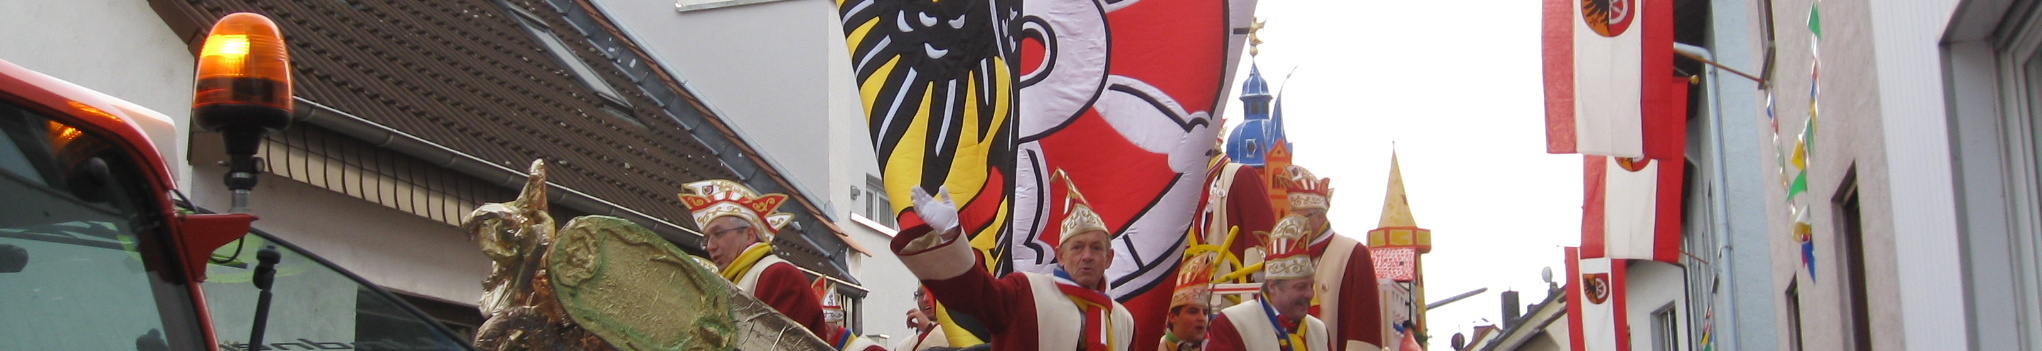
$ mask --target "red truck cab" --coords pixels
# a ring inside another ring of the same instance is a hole
[[[296,247],[249,228],[255,217],[248,214],[209,214],[186,205],[164,156],[150,136],[175,132],[175,124],[160,113],[0,60],[0,344],[6,349],[83,350],[333,350],[338,349],[469,350],[465,340],[386,291]],[[268,273],[259,273],[258,253],[265,248],[277,253]],[[249,345],[252,330],[266,329],[259,345]],[[274,288],[256,288],[255,280],[274,280]]]

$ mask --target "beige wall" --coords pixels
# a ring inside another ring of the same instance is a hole
[[[1834,201],[1853,170],[1861,205],[1864,275],[1872,347],[1886,350],[1963,342],[1935,335],[1959,335],[1963,332],[1961,283],[1958,263],[1948,141],[1942,117],[1942,95],[1936,43],[1954,1],[1822,2],[1820,111],[1809,168],[1808,194],[1816,264],[1813,278],[1803,269],[1800,247],[1791,237],[1793,221],[1782,184],[1776,179],[1767,182],[1775,294],[1783,294],[1790,283],[1799,284],[1803,341],[1811,349],[1825,349],[1851,343],[1843,253],[1841,211]],[[1772,89],[1784,149],[1790,147],[1808,115],[1812,36],[1806,26],[1810,0],[1777,0],[1773,2],[1778,53]],[[1781,329],[1787,327],[1787,311],[1783,302],[1777,314]],[[1782,336],[1780,349],[1789,349],[1790,338]],[[1767,163],[1768,172],[1777,172],[1777,163]]]
[[[1812,276],[1802,268],[1801,247],[1791,237],[1794,218],[1784,204],[1786,188],[1778,182],[1767,182],[1774,253],[1775,293],[1784,294],[1790,283],[1798,283],[1802,344],[1816,350],[1825,345],[1848,345],[1847,322],[1849,317],[1841,279],[1837,209],[1831,203],[1846,175],[1855,166],[1864,227],[1863,237],[1868,305],[1889,307],[1872,311],[1877,348],[1899,347],[1901,329],[1897,277],[1891,264],[1894,251],[1887,163],[1885,157],[1876,81],[1871,78],[1876,70],[1870,27],[1841,25],[1870,21],[1870,7],[1862,3],[1826,3],[1822,12],[1826,24],[1822,47],[1821,111],[1809,172],[1807,202],[1810,207],[1816,265]],[[1784,150],[1790,150],[1808,115],[1812,38],[1805,21],[1811,0],[1783,0],[1773,2],[1778,50],[1773,95]],[[1789,328],[1785,302],[1777,315],[1783,329]],[[1791,338],[1782,336],[1780,350],[1791,350]]]
[[[303,183],[265,175],[251,196],[252,212],[261,216],[254,226],[332,262],[386,289],[473,306],[483,293],[481,282],[491,266],[478,247],[457,227]],[[218,211],[228,208],[229,197],[224,185],[216,181],[197,181],[195,189],[187,189],[192,201],[198,206]],[[198,167],[194,177],[203,180],[217,180],[224,175],[224,167]]]

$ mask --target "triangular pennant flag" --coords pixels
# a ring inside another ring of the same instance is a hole
[[[1807,191],[1808,184],[1807,179],[1808,171],[1804,168],[1800,170],[1793,176],[1788,184],[1787,193],[1787,201],[1792,202],[1801,194]]]
[[[1819,10],[1819,0],[1815,5],[1812,4],[1807,23],[1810,30],[1818,39],[1822,34]]]

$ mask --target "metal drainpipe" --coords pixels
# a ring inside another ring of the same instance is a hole
[[[1708,120],[1713,138],[1711,142],[1711,165],[1714,175],[1710,183],[1711,190],[1718,195],[1711,207],[1711,224],[1720,230],[1717,256],[1718,270],[1711,273],[1733,272],[1734,260],[1728,259],[1733,248],[1729,243],[1731,235],[1727,217],[1727,196],[1723,182],[1727,182],[1727,172],[1724,168],[1725,159],[1722,110],[1720,100],[1719,69],[1709,65],[1706,69],[1708,85],[1705,94],[1710,114],[1712,118]],[[1730,308],[1722,309],[1724,320],[1735,321],[1737,305],[1733,279],[1725,279],[1719,274],[1718,282],[1725,293],[1724,302]],[[1712,61],[1716,60],[1709,49],[1698,46],[1675,42],[1674,46],[1675,50],[1699,56]],[[1714,339],[1727,340],[1735,340],[1735,328],[1711,330],[1726,337]]]
[[[307,122],[371,143],[378,147],[387,148],[466,175],[472,176],[494,185],[516,189],[524,185],[526,173],[476,157],[361,118],[303,98],[294,98],[300,108],[294,113],[296,121]],[[700,234],[689,229],[561,185],[548,182],[555,191],[549,198],[563,205],[597,214],[625,218],[644,223],[655,223],[653,230],[670,240],[687,244],[699,241]]]

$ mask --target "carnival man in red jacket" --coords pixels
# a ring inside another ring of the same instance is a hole
[[[1330,180],[1317,177],[1302,166],[1293,165],[1286,168],[1287,191],[1292,213],[1307,218],[1310,254],[1317,263],[1318,292],[1310,313],[1325,322],[1336,349],[1343,351],[1382,351],[1384,343],[1394,335],[1385,319],[1371,252],[1365,245],[1333,231],[1327,218],[1331,195]]]
[[[776,232],[792,221],[792,214],[774,212],[788,198],[782,194],[761,194],[735,181],[717,179],[684,184],[689,192],[679,194],[705,238],[705,249],[723,277],[824,340],[837,345],[842,333],[827,327],[825,323],[821,302],[806,275],[792,264],[774,255],[770,244]]]
[[[902,229],[889,246],[946,308],[977,318],[990,333],[990,350],[1046,350],[1127,351],[1132,341],[1134,319],[1122,306],[1104,294],[1107,269],[1113,260],[1112,234],[1072,185],[1056,248],[1058,267],[1052,274],[1018,272],[995,278],[986,270],[986,263],[961,237],[955,206],[944,189],[938,189],[938,200],[917,187],[912,195],[916,207],[901,216]]]
[[[1331,345],[1324,322],[1308,314],[1314,294],[1316,268],[1306,245],[1308,219],[1294,214],[1281,219],[1265,241],[1268,254],[1261,270],[1265,275],[1260,296],[1256,299],[1223,309],[1212,323],[1205,351],[1267,350],[1272,351],[1331,351]]]

